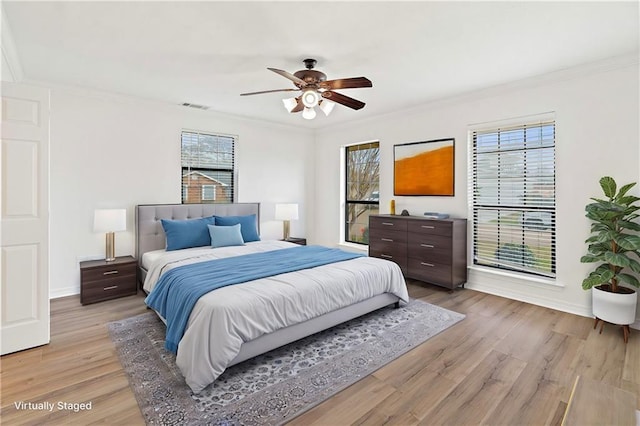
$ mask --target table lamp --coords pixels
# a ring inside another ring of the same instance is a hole
[[[124,231],[126,230],[126,209],[97,209],[94,213],[94,232],[106,232],[106,242],[105,246],[106,250],[105,259],[108,263],[115,260],[115,232]]]
[[[298,220],[298,204],[293,203],[291,204],[275,204],[275,220],[283,220],[283,239],[285,240],[289,239],[290,235],[290,220]]]

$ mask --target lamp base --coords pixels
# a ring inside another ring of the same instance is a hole
[[[288,240],[290,237],[290,221],[288,220],[284,220],[283,223],[283,238],[284,240]]]
[[[107,262],[111,262],[115,260],[116,259],[115,254],[115,233],[113,232],[106,233],[105,250],[106,248],[105,255],[105,261]]]

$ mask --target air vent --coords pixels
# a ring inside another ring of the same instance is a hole
[[[208,110],[209,108],[209,106],[207,106],[195,104],[185,102],[185,103],[180,104],[183,106],[192,108],[204,110]]]

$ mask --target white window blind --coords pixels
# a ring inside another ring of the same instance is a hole
[[[473,185],[471,197],[473,218],[473,254],[474,264],[551,277],[555,277],[556,270],[555,173],[555,122],[551,121],[504,128],[472,131],[472,163]]]
[[[182,203],[219,202],[234,202],[236,198],[235,183],[235,137],[226,135],[217,135],[183,130],[181,138],[181,155],[182,185],[188,189],[183,191],[182,198]],[[211,195],[211,187],[221,187],[221,191],[216,194]]]

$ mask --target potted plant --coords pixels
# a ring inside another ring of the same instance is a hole
[[[585,207],[586,217],[592,220],[590,237],[585,241],[588,245],[588,254],[581,257],[581,263],[598,263],[597,267],[581,282],[584,290],[592,289],[593,311],[595,318],[595,328],[600,320],[623,326],[624,340],[628,341],[629,325],[635,321],[637,298],[636,291],[620,284],[624,283],[640,289],[640,281],[628,271],[640,273],[640,235],[640,224],[633,221],[640,216],[636,213],[640,208],[636,203],[640,198],[626,193],[637,183],[632,183],[622,186],[618,191],[615,179],[606,175],[599,182],[606,199],[590,198],[594,201]]]

